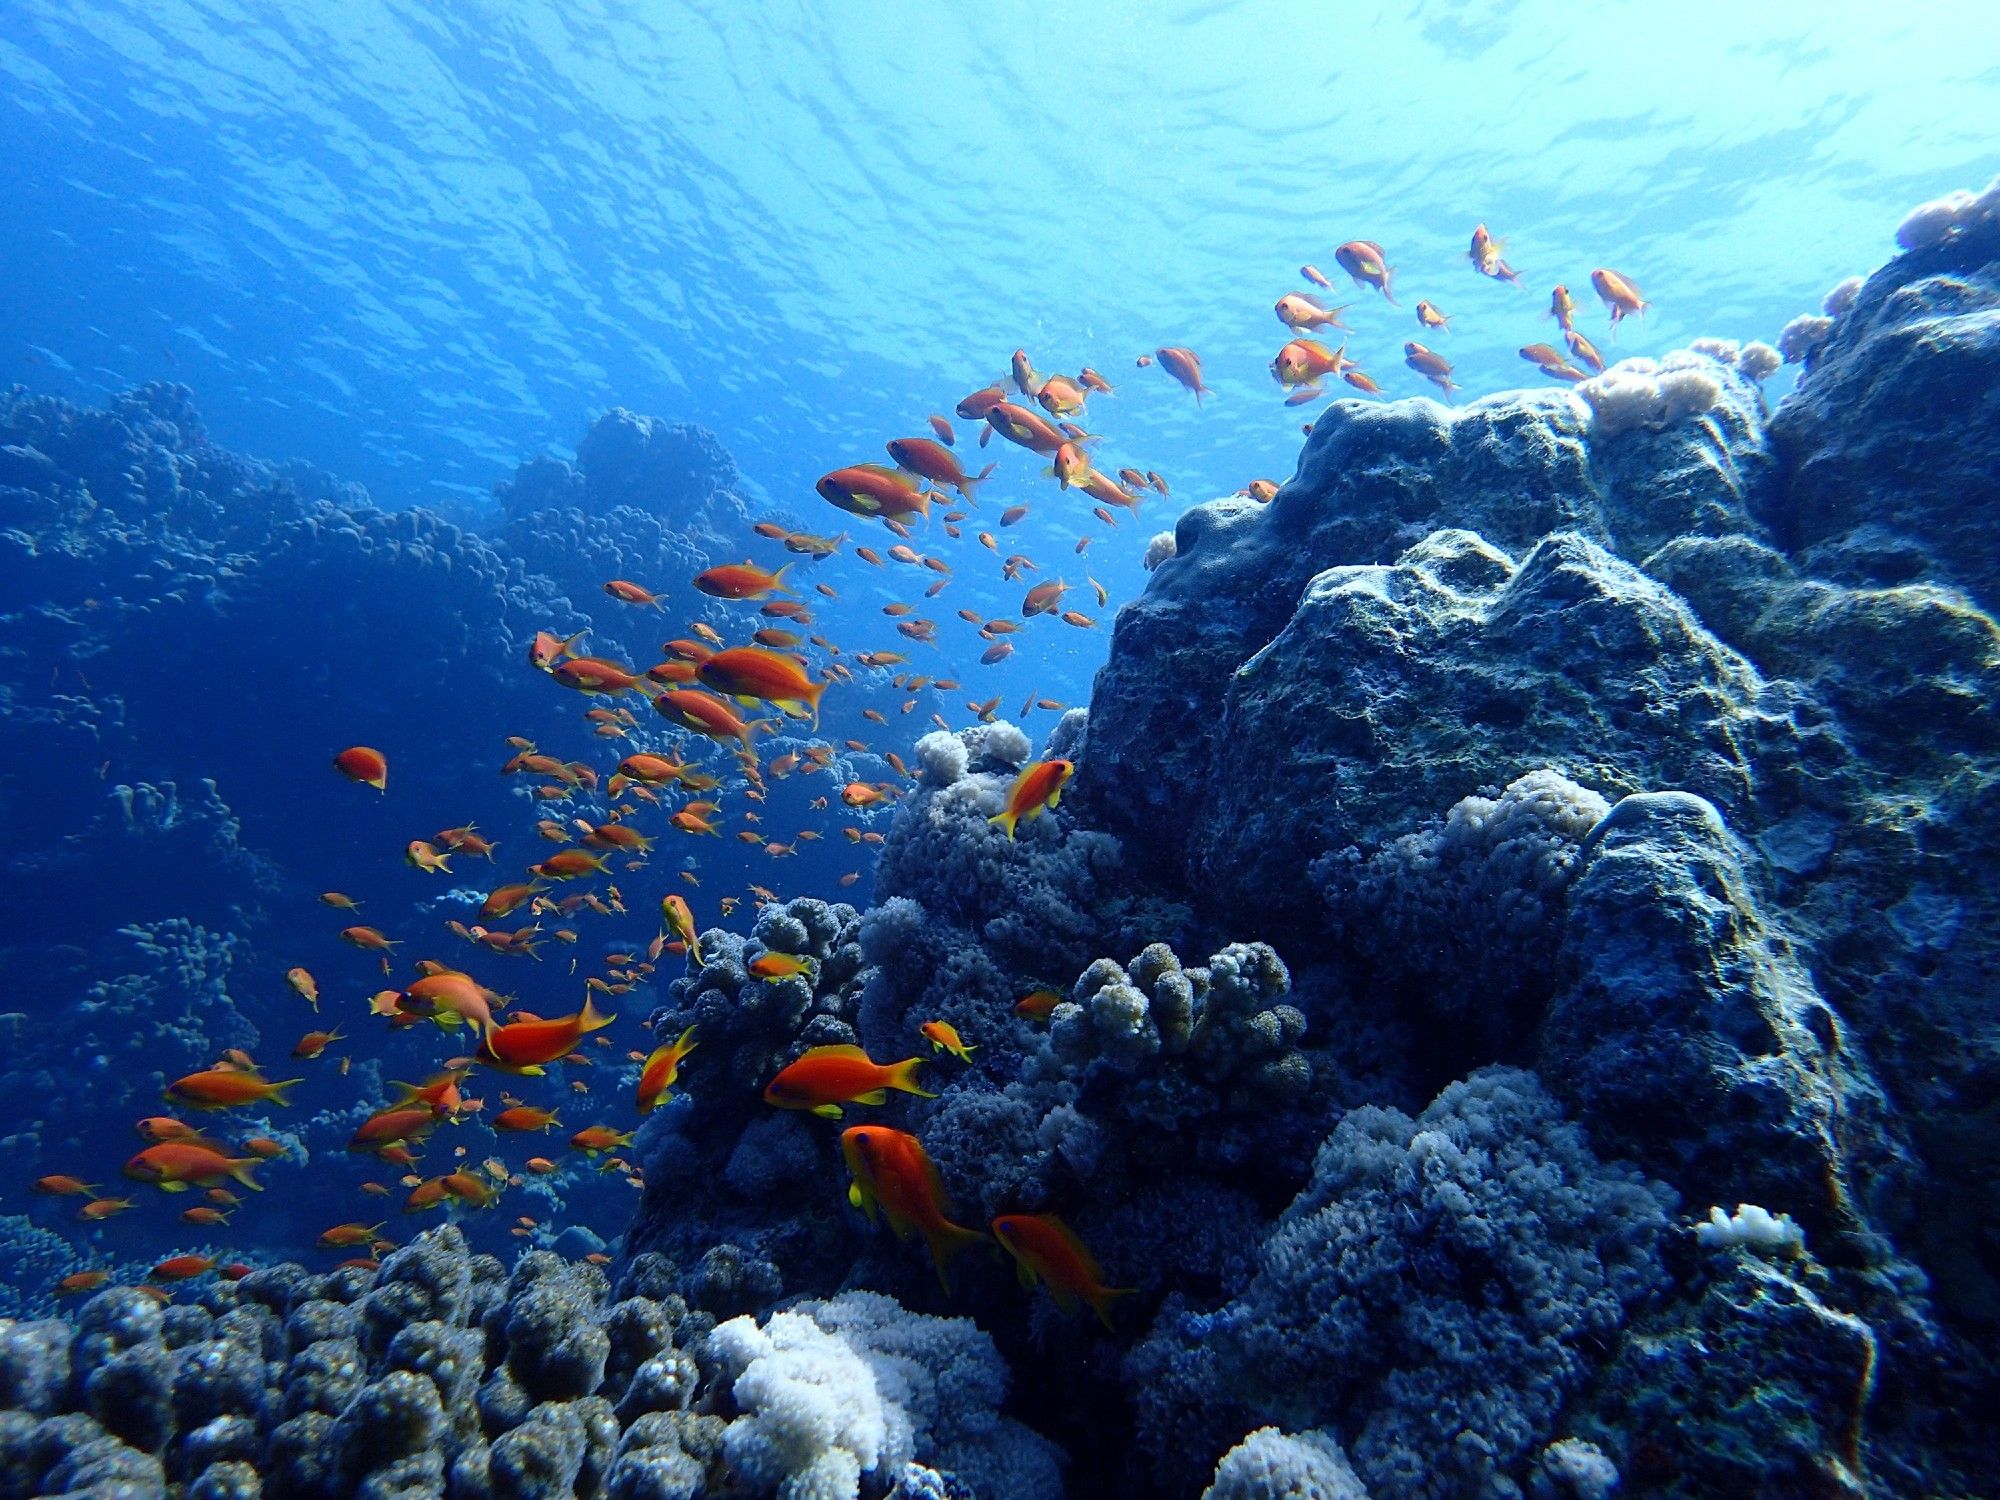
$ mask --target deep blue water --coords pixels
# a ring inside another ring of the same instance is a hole
[[[1392,397],[1432,393],[1399,357],[1421,297],[1453,318],[1435,338],[1469,397],[1524,382],[1517,345],[1549,339],[1548,289],[1565,281],[1604,354],[1661,353],[1700,335],[1768,339],[1839,280],[1877,264],[1910,204],[1990,177],[1991,123],[2000,117],[2000,34],[1984,5],[1580,8],[1566,4],[979,7],[885,5],[6,3],[0,51],[0,379],[91,406],[146,380],[184,383],[218,444],[364,483],[380,506],[490,515],[490,488],[535,453],[564,453],[612,405],[710,428],[740,467],[751,514],[888,546],[816,499],[812,483],[1002,375],[1018,346],[1044,371],[1094,366],[1118,386],[1089,409],[1109,463],[1161,471],[1175,491],[1107,530],[1006,444],[960,454],[1001,468],[962,539],[919,538],[953,563],[935,650],[896,639],[879,608],[918,597],[911,576],[839,557],[810,572],[841,589],[814,627],[848,647],[904,649],[915,670],[965,683],[877,730],[829,693],[828,734],[907,748],[934,710],[963,725],[967,698],[1085,700],[1117,603],[1143,588],[1143,544],[1187,503],[1290,474],[1311,408],[1287,409],[1264,368],[1286,337],[1270,307],[1313,262],[1351,305],[1349,349]],[[502,736],[536,729],[459,683],[385,700],[363,660],[291,720],[285,662],[341,645],[314,637],[307,595],[298,636],[204,643],[197,673],[171,637],[150,666],[175,733],[109,780],[220,770],[249,845],[286,865],[262,900],[257,976],[235,982],[278,1005],[284,964],[355,971],[311,903],[316,889],[346,889],[402,916],[448,914],[395,856],[403,841],[468,818],[503,830],[503,861],[535,847],[525,811],[493,789]],[[1017,501],[1035,513],[1001,540],[1073,585],[1096,630],[1038,621],[998,668],[953,609],[1017,615],[1021,589],[971,535]],[[868,849],[833,838],[775,862],[726,841],[701,855],[705,894],[756,882],[865,899]],[[54,930],[169,915],[195,901],[168,866],[68,877]],[[419,786],[477,788],[394,815],[322,772],[333,735],[395,746]],[[1346,283],[1333,248],[1362,237],[1385,245],[1401,306]],[[681,624],[578,599],[629,660]],[[1615,334],[1587,285],[1598,265],[1630,275],[1653,306]],[[1199,350],[1214,394],[1203,405],[1137,357],[1165,343]],[[829,776],[779,783],[766,810],[773,830],[812,826]],[[1476,222],[1504,237],[1524,290],[1475,276],[1465,246]],[[490,763],[445,762],[422,726],[439,714],[492,747]],[[258,1248],[292,1254],[324,1214],[298,1201],[259,1231]],[[13,858],[54,838],[16,774]],[[180,1231],[134,1217],[118,1250],[163,1252]],[[386,1076],[417,1076],[434,1047],[390,1044]],[[86,1145],[100,1174],[125,1136],[121,1118]],[[624,1201],[595,1188],[583,1202],[612,1234]],[[59,1170],[84,1141],[38,1142],[39,1170]],[[272,1018],[262,1048],[277,1053],[310,1017]],[[320,1076],[307,1102],[331,1110],[354,1091]],[[706,562],[782,556],[749,536]],[[530,981],[557,1007],[556,961]],[[570,720],[563,756],[595,749]],[[646,939],[645,921],[594,946]]]

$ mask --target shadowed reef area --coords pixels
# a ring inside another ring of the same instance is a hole
[[[701,1068],[638,1135],[647,1189],[608,1273],[540,1250],[510,1269],[443,1227],[366,1272],[268,1267],[161,1308],[131,1287],[0,1328],[0,1494],[531,1496],[1278,1497],[1927,1496],[2000,1492],[2000,1010],[2000,720],[2000,226],[1946,233],[1890,262],[1819,332],[1797,392],[1773,413],[1734,350],[1710,344],[1665,365],[1701,396],[1629,421],[1567,391],[1329,407],[1271,503],[1225,498],[1184,513],[1142,596],[1124,607],[1091,699],[1039,746],[1004,722],[920,739],[865,910],[806,898],[768,904],[652,996],[655,1036],[699,1028]],[[0,760],[62,767],[39,806],[14,798],[10,900],[117,867],[121,841],[153,841],[204,874],[199,893],[115,892],[144,959],[84,1017],[144,1017],[147,1050],[249,1044],[230,969],[283,891],[306,888],[268,832],[274,788],[248,759],[187,790],[214,724],[176,729],[158,641],[248,675],[266,671],[232,623],[282,597],[381,598],[381,570],[410,570],[422,608],[397,628],[497,695],[530,630],[563,629],[618,556],[679,577],[744,525],[723,455],[619,414],[596,464],[678,463],[674,520],[593,486],[593,458],[525,465],[488,534],[215,453],[172,391],[148,389],[108,413],[0,399],[0,543],[11,588],[0,660]],[[1058,1213],[1121,1289],[1103,1324],[1022,1289],[998,1249],[968,1247],[941,1273],[848,1205],[836,1125],[760,1102],[771,1074],[811,1045],[848,1042],[897,1058],[938,1018],[979,1046],[868,1116],[918,1137],[961,1223]],[[1078,763],[1062,805],[1007,837],[987,822],[1036,753]],[[30,955],[14,923],[8,962],[57,994],[79,993],[99,932]],[[106,741],[141,726],[165,784],[107,790],[89,777]],[[57,1076],[27,1005],[9,1001],[8,1089]],[[451,719],[429,777],[490,752],[488,726]],[[812,958],[805,973],[755,978],[763,950]],[[90,687],[48,674],[85,640]],[[1036,986],[1060,993],[1045,1021],[1013,1009]],[[20,1255],[61,1259],[17,1219]],[[366,613],[326,630],[369,640]]]

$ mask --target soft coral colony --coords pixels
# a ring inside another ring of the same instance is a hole
[[[1902,254],[1781,346],[1806,368],[1775,413],[1760,391],[1775,353],[1719,343],[1465,406],[1339,401],[1318,418],[1289,484],[1196,506],[1148,547],[1149,587],[1118,612],[1109,665],[1039,745],[991,707],[897,755],[796,736],[888,667],[806,676],[789,608],[758,614],[764,642],[724,642],[793,584],[751,562],[702,573],[713,607],[646,672],[585,652],[572,621],[543,619],[529,657],[614,742],[661,718],[685,733],[601,768],[516,744],[510,770],[546,791],[550,845],[482,921],[529,919],[509,961],[528,971],[571,922],[619,920],[648,841],[624,838],[664,798],[709,834],[739,815],[754,840],[778,783],[818,775],[879,847],[872,905],[761,893],[742,932],[692,883],[662,902],[657,935],[607,959],[572,1010],[542,1017],[440,960],[376,995],[373,1026],[446,1029],[463,1054],[355,1121],[356,1152],[413,1167],[433,1136],[481,1131],[473,1088],[581,1082],[616,1011],[653,985],[652,1044],[616,1074],[646,1111],[634,1135],[603,1118],[573,1131],[574,1151],[644,1187],[614,1270],[534,1249],[509,1268],[448,1225],[334,1268],[192,1268],[178,1297],[124,1285],[0,1333],[0,1474],[12,1493],[595,1495],[1397,1497],[1980,1493],[2000,1481],[1993,1435],[1970,1417],[2000,1396],[1990,1339],[2000,1258],[1958,1227],[1997,1195],[1992,1153],[1960,1149],[1997,1081],[1978,1041],[1999,1015],[1990,881],[2000,586],[1981,519],[2000,499],[1991,426],[1945,428],[1938,411],[2000,394],[2000,191],[1913,215]],[[1041,376],[1020,356],[1013,379],[1054,421],[990,388],[982,418],[1077,485],[1096,470],[1075,416],[1090,382]],[[964,467],[918,449],[821,482],[856,520],[907,526]],[[149,1148],[192,1188],[252,1185],[258,1157],[163,1116]],[[174,1085],[180,1102],[228,1111],[280,1103],[243,1045]],[[465,1218],[529,1173],[501,1158],[415,1183]],[[404,781],[394,746],[343,763],[355,796],[393,799]],[[530,1147],[559,1127],[541,1095],[492,1112]],[[1392,274],[1380,246],[1353,241],[1338,263],[1386,298]],[[410,880],[480,856],[439,834]],[[1200,360],[1173,347],[1158,362],[1203,396]],[[1598,290],[1620,318],[1645,302],[1618,276]],[[658,597],[620,574],[613,602],[649,613]],[[366,925],[369,970],[408,940]],[[1474,241],[1475,270],[1508,279],[1497,243]],[[334,1244],[366,1251],[381,1229],[359,1217]],[[159,930],[163,963],[209,950]],[[1338,311],[1300,300],[1296,326],[1322,328]],[[842,544],[777,527],[809,557]]]

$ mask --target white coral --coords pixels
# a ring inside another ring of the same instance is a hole
[[[1722,399],[1723,385],[1716,368],[1721,362],[1709,351],[1679,351],[1658,362],[1642,358],[1627,359],[1576,386],[1576,392],[1591,408],[1594,431],[1602,437],[1635,428],[1659,429],[1714,408]]]
[[[1794,318],[1780,331],[1776,346],[1784,362],[1788,364],[1802,363],[1825,342],[1832,332],[1834,319],[1828,316],[1812,314],[1803,314]]]
[[[1150,572],[1177,555],[1177,545],[1174,531],[1157,532],[1149,541],[1142,557],[1142,566]]]
[[[1727,1249],[1746,1246],[1757,1249],[1804,1249],[1804,1232],[1788,1214],[1772,1215],[1762,1207],[1752,1204],[1739,1204],[1734,1215],[1726,1215],[1720,1206],[1712,1207],[1708,1219],[1696,1227],[1697,1240],[1704,1248]]]
[[[2000,176],[1996,178],[1979,194],[1959,190],[1920,205],[1908,214],[1896,231],[1897,244],[1906,252],[1936,246],[1955,232],[1968,231],[2000,222]]]
[[[1851,309],[1865,283],[1861,276],[1850,276],[1830,289],[1823,300],[1822,311],[1828,316],[1836,319],[1846,315]]]
[[[945,730],[935,730],[920,737],[914,748],[918,764],[917,779],[923,784],[938,787],[950,786],[965,775],[969,762],[969,751],[958,735]]]

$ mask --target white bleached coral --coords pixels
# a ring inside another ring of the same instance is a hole
[[[1171,531],[1163,531],[1154,535],[1149,541],[1142,557],[1142,566],[1150,572],[1178,554],[1175,533]]]
[[[1746,1247],[1763,1250],[1803,1250],[1805,1233],[1788,1214],[1773,1215],[1756,1204],[1739,1204],[1734,1215],[1726,1215],[1720,1206],[1712,1207],[1707,1220],[1696,1226],[1696,1236],[1699,1244],[1711,1249]]]
[[[1833,317],[1814,314],[1802,314],[1788,322],[1779,334],[1776,347],[1785,363],[1791,364],[1802,363],[1830,337],[1835,321]]]
[[[1822,311],[1828,316],[1836,319],[1846,315],[1852,308],[1866,280],[1859,276],[1851,276],[1838,283],[1826,293],[1822,305]]]
[[[1329,1434],[1314,1429],[1292,1435],[1268,1426],[1250,1433],[1223,1457],[1202,1500],[1368,1500],[1368,1492],[1339,1445]]]
[[[1594,432],[1601,437],[1636,428],[1660,429],[1713,408],[1722,400],[1723,384],[1714,355],[1690,350],[1675,352],[1658,361],[1642,358],[1625,359],[1599,375],[1579,383],[1574,389],[1591,409]]]
[[[968,749],[958,735],[945,730],[935,730],[921,737],[914,747],[917,764],[917,778],[920,783],[941,788],[953,784],[965,774],[969,761]]]
[[[2000,176],[1978,194],[1960,190],[1922,204],[1908,214],[1896,230],[1896,241],[1905,252],[1934,247],[1955,232],[1968,231],[2000,222]]]

